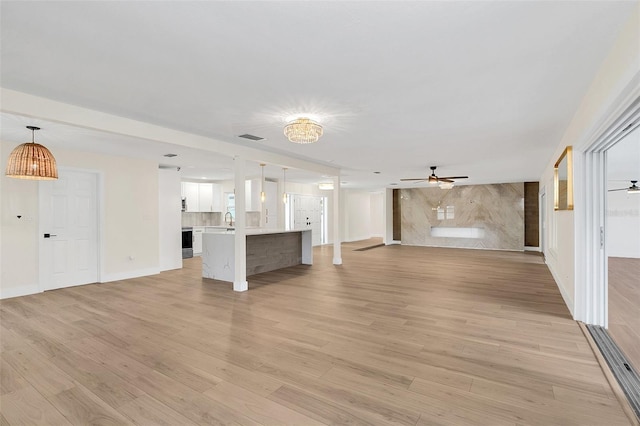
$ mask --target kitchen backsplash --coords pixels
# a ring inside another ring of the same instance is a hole
[[[259,227],[260,225],[260,212],[254,211],[250,212],[246,212],[246,226],[249,227]]]
[[[182,226],[218,226],[222,225],[222,212],[182,212]]]
[[[223,222],[223,216],[221,212],[182,212],[182,226],[220,226],[225,225]],[[260,212],[246,212],[246,227],[256,227],[260,226]]]

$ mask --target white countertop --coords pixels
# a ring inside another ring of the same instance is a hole
[[[311,230],[288,230],[273,228],[246,228],[246,235],[256,235],[273,234],[286,233],[303,232],[307,231],[311,232]],[[218,232],[214,232],[210,234],[214,235],[218,235],[222,234],[224,235],[235,234],[235,228],[228,227],[212,227],[210,228],[222,229],[226,229],[226,231]]]

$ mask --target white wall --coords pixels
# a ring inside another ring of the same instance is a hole
[[[59,166],[96,171],[102,175],[101,223],[103,227],[100,259],[101,281],[104,282],[152,274],[159,272],[158,248],[159,241],[158,200],[158,180],[157,163],[148,161],[67,150],[53,149],[53,153]],[[0,297],[10,297],[37,292],[39,287],[38,232],[38,182],[7,178],[3,174],[0,198],[2,207],[0,221],[2,239],[0,244],[3,255],[0,262]],[[4,164],[15,145],[2,142],[0,146],[0,164]],[[23,219],[17,219],[16,215],[21,215]]]
[[[181,186],[180,173],[175,169],[158,169],[158,207],[159,215],[158,219],[159,227],[159,269],[162,271],[182,268],[182,249],[181,226],[181,204],[180,200]]]
[[[0,219],[1,239],[0,244],[2,255],[0,259],[0,297],[5,298],[38,292],[39,287],[38,246],[38,183],[35,181],[7,178],[3,172],[0,178],[2,182],[0,197],[1,214]],[[0,164],[4,167],[11,152],[16,145],[0,142]],[[20,215],[20,220],[16,217]]]
[[[385,232],[385,226],[384,217],[385,211],[384,198],[383,193],[348,189],[341,190],[341,204],[342,226],[341,231],[342,241],[346,242],[362,240],[374,237],[383,237]]]
[[[629,194],[625,191],[618,191],[608,193],[607,220],[607,249],[609,257],[640,258],[640,194]]]
[[[382,238],[385,236],[385,232],[386,228],[384,220],[385,216],[384,193],[382,192],[370,193],[370,213],[371,217],[370,222],[370,231],[371,237],[378,237]]]
[[[574,211],[553,211],[553,166],[566,146],[574,146],[574,163],[577,168],[581,167],[582,155],[588,147],[584,146],[606,112],[611,107],[613,102],[629,84],[640,70],[640,3],[631,15],[605,59],[565,132],[540,179],[541,188],[546,186],[548,222],[545,238],[549,243],[549,252],[546,257],[547,264],[555,279],[568,307],[573,315],[575,307],[576,294],[585,292],[582,281],[576,283],[576,252],[585,248],[576,246],[576,232],[585,232],[581,229],[576,231],[575,213],[585,208],[578,196],[575,200]],[[580,194],[586,186],[581,179],[577,179],[574,168],[574,194]],[[586,272],[579,270],[581,275]]]
[[[355,241],[367,239],[371,237],[371,198],[370,193],[353,190],[343,190],[344,210],[344,215],[343,242]]]

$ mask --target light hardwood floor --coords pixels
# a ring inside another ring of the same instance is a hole
[[[38,424],[153,424],[176,425],[210,424],[531,425],[629,425],[576,322],[572,321],[550,274],[539,256],[522,253],[393,246],[353,252],[361,244],[343,244],[343,266],[333,266],[331,247],[315,248],[313,267],[303,265],[250,277],[250,291],[235,294],[228,283],[201,279],[199,258],[187,261],[184,269],[144,278],[65,289],[1,301],[1,425]]]
[[[628,258],[618,258],[610,257],[609,265],[609,333],[634,367],[636,371],[640,371],[640,259]]]

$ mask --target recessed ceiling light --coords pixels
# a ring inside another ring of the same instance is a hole
[[[393,186],[398,185],[397,183],[390,183],[389,185]]]
[[[376,174],[380,174],[382,172],[378,171],[375,171],[372,173]]]
[[[169,153],[168,154],[164,154],[164,157],[168,157],[169,158],[178,156],[176,155],[178,154]]]

